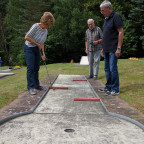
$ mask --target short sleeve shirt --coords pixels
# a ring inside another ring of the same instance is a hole
[[[102,35],[103,37],[101,29],[99,27],[95,26],[91,31],[89,28],[86,30],[85,37],[85,41],[87,41],[88,52],[89,51],[95,51],[101,49],[102,46],[101,43],[96,45],[91,45],[90,43],[97,40],[102,39]]]
[[[29,31],[27,33],[28,36],[37,43],[41,44],[44,43],[47,37],[48,31],[47,29],[43,29],[38,25],[40,24],[37,23],[33,24]],[[25,44],[30,47],[34,47],[37,45],[35,45],[30,42],[26,40],[25,43]]]
[[[103,43],[102,41],[103,51],[106,52],[115,52],[117,48],[118,42],[118,36],[119,34],[117,30],[119,28],[123,28],[123,23],[121,15],[113,11],[112,11],[111,15],[107,18],[105,18],[105,21],[103,27]]]

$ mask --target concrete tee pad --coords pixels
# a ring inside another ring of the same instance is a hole
[[[3,77],[13,75],[16,73],[0,73],[0,78]]]

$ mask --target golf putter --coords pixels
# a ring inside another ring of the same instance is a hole
[[[68,89],[68,87],[52,87],[52,85],[48,71],[45,60],[44,62],[44,66],[45,65],[48,77],[50,82],[48,83],[50,83],[50,87],[49,88],[54,90],[57,89]]]
[[[49,80],[50,85],[52,88],[52,85],[48,71],[45,60],[44,63],[47,73]]]

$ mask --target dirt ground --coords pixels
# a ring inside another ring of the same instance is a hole
[[[124,100],[122,100],[117,96],[105,96],[104,93],[102,93],[98,92],[98,89],[104,87],[104,84],[100,81],[102,80],[98,80],[88,79],[89,82],[95,91],[99,96],[105,105],[107,109],[111,112],[123,115],[129,117],[138,121],[143,124],[144,124],[144,114],[140,113],[137,109],[134,108],[129,106]],[[15,100],[8,105],[0,109],[0,119],[2,119],[11,115],[22,112],[31,110],[37,103],[40,98],[42,97],[45,92],[46,91],[36,91],[38,92],[37,95],[31,95],[26,91],[18,96]],[[47,87],[47,89],[50,85],[49,80],[47,76],[45,76],[40,82],[42,86]],[[50,80],[53,81],[56,79],[57,75],[50,75]]]

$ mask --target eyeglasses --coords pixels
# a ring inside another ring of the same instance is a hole
[[[102,10],[99,11],[102,13],[104,13],[107,8],[106,8]]]
[[[88,26],[92,26],[94,24],[92,23],[90,24],[88,24]]]

